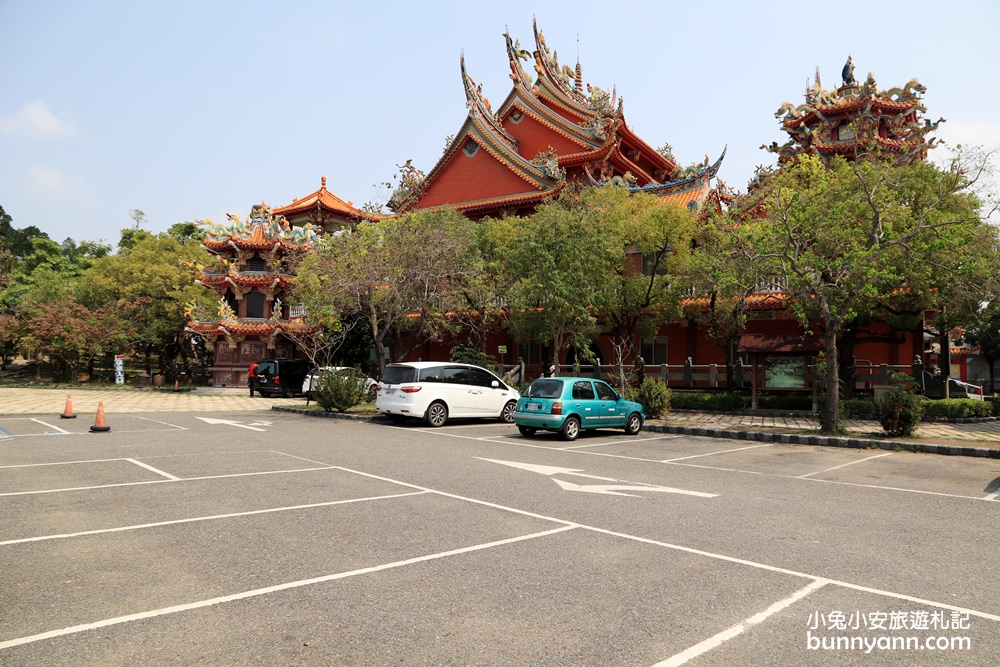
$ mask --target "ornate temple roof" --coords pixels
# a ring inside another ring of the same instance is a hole
[[[900,163],[924,158],[937,139],[927,137],[944,119],[933,122],[921,118],[927,109],[920,100],[927,89],[914,78],[900,88],[878,89],[873,74],[869,73],[864,83],[858,83],[853,76],[854,66],[850,55],[842,73],[843,83],[838,89],[827,90],[822,87],[818,68],[815,81],[805,92],[805,103],[797,106],[786,101],[774,115],[782,121],[782,129],[791,137],[784,145],[774,143],[760,147],[779,156],[779,162],[786,162],[803,153],[815,153],[825,157],[837,155],[854,158],[876,147],[884,154],[895,155]]]
[[[207,229],[203,244],[210,252],[223,254],[232,251],[242,251],[273,252],[279,249],[291,253],[304,253],[311,249],[317,238],[312,225],[308,223],[302,226],[292,227],[283,216],[273,214],[269,206],[262,204],[253,206],[249,217],[244,221],[234,214],[227,214],[230,223],[216,223],[211,220],[199,220],[198,224]]]
[[[400,167],[403,177],[388,206],[397,213],[446,206],[480,215],[531,208],[572,182],[598,184],[622,181],[635,191],[646,191],[682,205],[703,203],[709,191],[708,181],[717,174],[722,158],[681,170],[670,153],[657,151],[631,131],[625,122],[622,102],[616,94],[582,82],[582,67],[560,66],[556,54],[549,51],[542,33],[534,22],[535,51],[529,53],[507,33],[504,34],[513,87],[496,112],[467,70],[464,53],[459,62],[466,94],[468,116],[436,164],[426,176],[410,164]],[[523,66],[533,58],[535,79]]]
[[[317,211],[335,214],[348,218],[358,220],[364,218],[363,213],[350,202],[346,202],[327,190],[327,177],[321,176],[321,186],[318,190],[303,197],[296,199],[290,204],[274,209],[273,214],[290,219],[309,214]]]

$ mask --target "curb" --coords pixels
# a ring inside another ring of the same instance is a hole
[[[333,412],[329,412],[318,410],[309,410],[284,406],[272,406],[271,411],[287,412],[306,416],[357,421],[373,421],[376,417],[368,415],[361,415]]]
[[[644,430],[670,434],[777,443],[865,449],[901,450],[913,452],[955,456],[964,456],[1000,459],[1000,448],[980,447],[969,447],[861,438],[785,434],[751,431],[738,431],[697,427],[644,424]]]
[[[864,449],[898,450],[941,455],[974,457],[1000,459],[1000,448],[955,446],[862,438],[785,434],[755,431],[714,429],[710,428],[666,425],[644,423],[643,431],[668,434],[774,443]],[[381,422],[380,416],[360,415],[309,410],[280,406],[271,406],[273,411],[288,412],[307,416],[370,422]]]

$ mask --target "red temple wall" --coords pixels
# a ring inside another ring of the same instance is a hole
[[[532,190],[533,186],[513,172],[481,146],[474,156],[468,157],[460,150],[455,153],[431,185],[420,201],[420,208],[425,208],[521,193]]]

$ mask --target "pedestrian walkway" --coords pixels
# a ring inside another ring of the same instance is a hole
[[[799,416],[772,416],[686,412],[672,412],[662,421],[666,424],[728,430],[760,430],[777,433],[816,434],[819,429],[818,419]],[[952,422],[924,421],[919,426],[915,439],[931,441],[982,443],[994,446],[1000,445],[1000,421],[991,420],[987,421]],[[845,425],[848,437],[882,437],[885,433],[876,419],[866,420],[848,420]]]
[[[173,391],[169,389],[141,389],[108,387],[96,388],[71,387],[58,389],[42,388],[0,388],[0,415],[62,415],[69,396],[74,413],[94,415],[101,402],[107,414],[118,413],[190,411],[244,411],[269,410],[276,405],[304,405],[305,398],[266,398],[258,396],[250,397],[247,388],[201,388],[189,391]]]

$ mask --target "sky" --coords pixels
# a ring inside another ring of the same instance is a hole
[[[118,242],[120,230],[134,227],[133,209],[146,214],[142,229],[158,234],[176,223],[237,214],[243,219],[259,201],[278,208],[315,191],[325,175],[329,191],[357,206],[385,199],[386,191],[375,184],[391,180],[405,160],[428,173],[467,115],[459,61],[464,51],[468,71],[496,108],[511,88],[503,32],[533,51],[533,18],[562,64],[582,64],[584,82],[619,93],[628,125],[655,149],[669,142],[681,166],[716,158],[729,147],[718,178],[743,192],[758,165],[774,165],[774,156],[758,147],[787,140],[774,114],[784,101],[800,104],[818,69],[824,89],[841,85],[840,71],[851,54],[859,81],[872,71],[881,90],[901,86],[915,77],[928,88],[923,100],[929,119],[946,118],[936,134],[949,145],[1000,146],[1000,38],[1000,4],[994,0],[891,3],[783,3],[746,1],[625,3],[552,1],[485,3],[462,1],[407,2],[148,0],[0,0],[0,204],[18,229],[34,225],[55,240]]]

